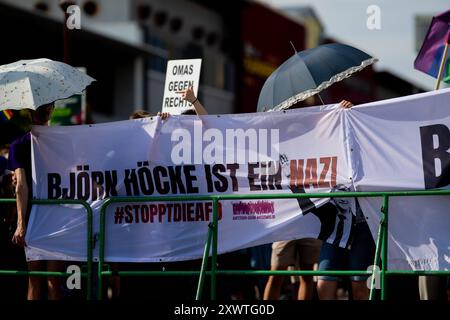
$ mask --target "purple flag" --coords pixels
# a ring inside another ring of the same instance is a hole
[[[417,57],[414,63],[414,68],[437,78],[441,61],[446,43],[450,43],[450,10],[449,10],[434,17],[433,18],[424,41]],[[449,64],[450,49],[446,58],[446,66],[444,69],[442,80],[450,84],[450,62]]]

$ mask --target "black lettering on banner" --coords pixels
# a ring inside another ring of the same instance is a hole
[[[106,197],[117,196],[118,194],[116,187],[117,189],[117,171],[115,170],[107,171],[109,170],[105,171],[105,183]]]
[[[132,207],[131,205],[126,205],[125,208],[125,222],[127,223],[131,223],[133,222]]]
[[[207,192],[213,192],[213,184],[211,172],[211,167],[210,165],[206,165],[204,166],[205,170],[205,174],[207,186]]]
[[[126,193],[127,196],[138,196],[140,195],[138,181],[135,169],[126,169],[125,171],[125,175],[124,182]]]
[[[276,167],[278,171],[274,174],[269,174],[268,177],[268,186],[270,190],[282,190],[282,186],[281,184],[282,178],[281,173],[281,165],[277,162],[269,162],[268,164],[268,168],[271,168]]]
[[[172,211],[173,203],[168,203],[167,206],[167,212],[168,218],[168,222],[171,222],[172,220]]]
[[[260,178],[261,186],[262,190],[266,190],[268,189],[267,184],[267,173],[266,175],[267,169],[267,163],[265,162],[261,162],[260,165],[260,173],[261,171]]]
[[[267,162],[260,162],[260,178],[261,186],[262,190],[269,190],[267,189],[273,190],[277,189],[280,190],[282,189],[281,182],[282,179],[281,174],[281,166],[276,162],[271,161]],[[275,169],[277,171],[274,173]]]
[[[425,189],[437,188],[449,185],[450,183],[450,153],[447,151],[450,147],[450,130],[445,124],[436,124],[427,126],[420,127],[421,144]],[[437,172],[436,161],[440,161],[440,172]],[[437,145],[434,144],[434,140],[433,136],[437,138]]]
[[[194,203],[189,202],[188,204],[187,202],[187,221],[195,221],[195,219],[193,215],[194,215]]]
[[[62,191],[62,198],[65,199],[75,199],[76,189],[76,175],[74,172],[70,172],[69,175],[69,188],[63,188]]]
[[[175,194],[180,193],[185,194],[186,192],[185,187],[184,187],[181,175],[181,166],[177,166],[173,167],[174,166],[169,166],[168,168],[169,172],[169,176],[171,185],[172,193]]]
[[[86,201],[90,200],[94,201],[105,198],[103,197],[117,196],[117,173],[115,170],[102,172],[103,171],[95,171],[89,172],[89,165],[79,165],[75,168],[77,172],[69,172],[69,187],[61,187],[62,177],[56,173],[49,173],[47,178],[48,194],[48,199],[56,199],[60,198],[65,199],[78,199]]]
[[[232,183],[232,190],[234,191],[238,191],[238,181],[236,177],[236,172],[238,168],[239,170],[239,164],[235,163],[233,164],[227,164],[227,168],[230,172],[230,176]]]
[[[161,181],[161,177],[168,177],[167,171],[165,167],[160,166],[156,166],[153,170],[153,173],[155,181],[155,187],[159,194],[164,195],[169,193],[170,191],[170,186],[168,181],[164,181],[164,182]]]
[[[153,223],[156,215],[157,215],[157,205],[153,204],[151,204],[150,207],[150,222]]]
[[[141,219],[142,223],[148,223],[150,218],[149,210],[148,206],[144,205],[142,205],[141,208]]]
[[[215,164],[213,167],[212,172],[215,177],[220,181],[214,181],[214,186],[217,192],[225,192],[228,188],[228,183],[227,178],[220,174],[220,172],[226,172],[226,169],[224,165],[220,164]]]
[[[182,219],[183,221],[187,221],[186,204],[187,203],[182,203]]]
[[[98,199],[103,199],[104,195],[104,187],[103,189],[104,178],[103,173],[98,171],[93,171],[92,174],[92,201],[94,201]]]
[[[61,185],[61,176],[57,173],[49,173],[47,176],[47,180],[48,190],[47,194],[49,199],[57,199],[60,197],[62,193],[60,185]]]
[[[158,222],[161,223],[162,223],[162,217],[165,213],[166,209],[166,206],[164,204],[160,204],[158,207]]]
[[[172,206],[174,207],[173,214],[173,220],[174,222],[178,222],[181,221],[181,204],[177,203]]]
[[[258,179],[259,175],[260,174],[255,174],[254,170],[257,168],[259,168],[259,164],[258,162],[256,163],[248,163],[248,178],[250,189],[250,191],[256,191],[261,190],[261,186],[259,185],[255,185],[255,180]]]
[[[149,168],[145,166],[143,166],[137,170],[138,175],[139,179],[140,188],[143,194],[146,195],[152,195],[154,192],[154,186],[151,172]]]
[[[195,165],[186,165],[183,167],[186,181],[186,186],[188,194],[189,193],[198,193],[199,191],[198,187],[193,186],[193,182],[197,180],[197,178],[196,176],[191,174],[191,171],[195,171]]]
[[[90,198],[90,177],[88,173],[86,172],[79,172],[77,176],[77,199],[78,199],[86,201]]]
[[[202,203],[198,203],[196,204],[195,213],[195,220],[198,221],[203,221],[205,220],[203,208],[203,204]]]

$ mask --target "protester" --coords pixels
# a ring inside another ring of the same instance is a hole
[[[17,212],[15,203],[3,204],[0,203],[0,269],[7,270],[26,270],[26,261],[23,249],[19,248],[11,242],[12,237],[16,228]],[[27,284],[25,278],[21,277],[0,276],[0,300],[5,299],[18,299],[23,300],[26,296]],[[12,172],[7,169],[7,158],[0,155],[0,198],[6,198],[8,199],[15,198],[15,180]]]
[[[352,231],[353,237],[350,239],[349,248],[342,248],[335,244],[324,242],[321,249],[320,256],[319,270],[360,270],[365,271],[369,266],[373,264],[375,251],[375,244],[364,215],[360,207],[357,199],[355,199],[356,207],[355,219],[352,226]],[[321,300],[335,300],[339,282],[343,280],[341,277],[329,276],[319,276],[318,285],[318,295]],[[369,296],[369,289],[366,283],[368,276],[351,276],[352,299],[357,300],[367,300]],[[343,108],[351,108],[353,104],[344,100],[340,103]]]
[[[374,261],[375,245],[371,232],[367,224],[366,220],[356,198],[356,215],[352,227],[352,232],[353,236],[350,242],[349,248],[342,248],[337,244],[332,244],[324,242],[321,249],[320,256],[319,270],[355,270],[366,271],[368,267],[372,265]],[[319,276],[318,287],[318,295],[321,300],[332,300],[336,299],[336,294],[338,282],[342,281],[342,277],[328,276]],[[366,283],[368,276],[356,275],[358,276],[350,276],[352,295],[353,300],[367,300],[369,296],[369,288]]]
[[[150,112],[143,110],[138,110],[134,112],[129,116],[130,121],[132,119],[136,119],[145,118],[153,116]],[[170,115],[170,114],[166,112],[164,113],[159,112],[155,115],[158,116],[160,116],[162,120],[166,120]]]
[[[322,241],[317,239],[309,238],[304,239],[299,239],[295,240],[274,242],[272,245],[271,270],[286,270],[290,267],[301,270],[314,270],[315,265],[317,265],[322,245]],[[264,300],[275,300],[280,298],[284,277],[280,276],[269,276],[264,292]],[[297,300],[310,300],[313,298],[315,289],[314,278],[311,276],[300,276],[300,285],[298,289]],[[343,99],[339,104],[344,108],[350,108],[352,103]],[[327,215],[333,212],[325,212],[329,206],[324,206],[321,210]],[[295,104],[289,108],[294,109],[300,107],[300,104]]]
[[[322,242],[319,240],[311,238],[294,240],[273,242],[272,246],[271,270],[287,270],[289,266],[294,266],[300,270],[313,270],[315,265],[318,261]],[[280,297],[281,288],[284,277],[271,275],[267,282],[264,293],[264,300],[278,300]],[[300,276],[300,287],[299,285],[297,300],[310,300],[313,298],[314,290],[314,282],[312,276]]]
[[[446,288],[447,290],[447,278],[440,276],[433,276],[427,275],[429,276],[419,276],[418,282],[419,290],[419,295],[421,300],[440,300],[447,299]]]
[[[17,220],[17,227],[12,238],[12,242],[21,247],[26,246],[25,239],[27,225],[31,208],[29,201],[32,197],[32,192],[31,151],[31,133],[29,132],[14,141],[10,147],[8,163],[9,169],[13,171],[15,176],[16,182]],[[52,103],[40,107],[36,110],[31,110],[31,116],[33,125],[47,125],[54,107]],[[59,261],[51,261],[42,260],[38,261],[28,261],[28,271],[40,271],[44,270],[53,271],[62,271],[63,263]],[[34,300],[42,299],[44,278],[40,277],[29,277],[27,299]],[[55,277],[48,277],[47,281],[48,289],[48,300],[56,300],[61,298],[62,292],[60,286],[61,282],[61,278]]]

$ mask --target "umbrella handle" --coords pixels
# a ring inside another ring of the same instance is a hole
[[[323,106],[324,104],[325,106],[324,102],[319,93],[317,94]]]

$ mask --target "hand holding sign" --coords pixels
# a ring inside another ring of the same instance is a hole
[[[192,86],[189,86],[188,89],[175,92],[182,95],[183,100],[190,102],[191,104],[195,104],[194,103],[199,100],[197,99]]]
[[[177,91],[178,94],[181,94],[182,100],[187,101],[193,105],[195,109],[197,115],[207,115],[208,113],[198,99],[195,94],[192,86],[191,85],[188,89],[181,91]]]

